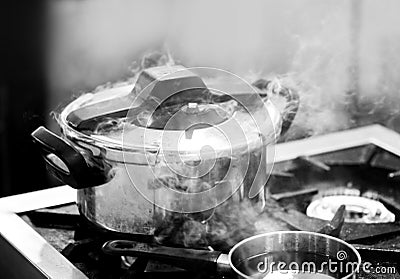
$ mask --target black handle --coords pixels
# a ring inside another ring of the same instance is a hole
[[[121,256],[125,256],[142,257],[152,259],[188,270],[203,272],[209,274],[215,274],[217,271],[217,260],[222,253],[217,251],[211,251],[180,248],[176,248],[161,246],[153,246],[128,240],[113,240],[105,243],[102,248],[103,252],[110,255]]]
[[[34,131],[31,135],[34,141],[40,148],[43,158],[45,159],[47,168],[53,175],[64,183],[67,184],[76,189],[81,189],[100,185],[105,183],[106,181],[103,171],[99,169],[89,166],[81,153],[68,142],[42,126]],[[59,162],[60,159],[63,163]]]
[[[282,124],[281,137],[287,132],[295,118],[300,104],[300,98],[298,93],[296,90],[282,86],[278,93],[273,90],[273,93],[278,94],[282,96],[286,99],[286,104],[283,110],[282,115],[283,120]],[[260,89],[264,89],[268,87],[268,86],[272,81],[270,80],[260,79],[253,83],[254,86]]]

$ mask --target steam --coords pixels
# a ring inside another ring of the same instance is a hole
[[[354,12],[352,8],[357,0],[325,1],[312,0],[290,1],[217,1],[178,1],[167,3],[163,1],[111,1],[102,0],[94,2],[53,2],[49,4],[49,20],[51,24],[49,43],[49,86],[53,93],[49,102],[51,110],[66,98],[66,94],[89,91],[98,84],[117,81],[124,77],[131,77],[133,72],[144,65],[131,62],[155,49],[167,49],[174,59],[187,66],[203,66],[220,68],[231,71],[251,81],[256,76],[270,77],[290,74],[296,83],[301,83],[301,106],[294,127],[286,139],[291,139],[334,131],[375,122],[392,125],[399,111],[400,96],[399,87],[400,59],[398,54],[400,47],[400,24],[396,13],[400,8],[400,4],[397,0],[371,1],[359,1],[359,30],[354,31]],[[355,98],[349,97],[349,92],[356,86],[358,91]],[[355,62],[359,70],[355,75],[350,74]],[[358,45],[354,42],[353,36],[357,37]]]

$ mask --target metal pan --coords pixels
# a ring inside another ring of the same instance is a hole
[[[349,244],[337,238],[319,233],[299,231],[281,231],[257,235],[244,240],[235,245],[227,255],[220,252],[158,246],[149,246],[126,240],[115,240],[104,243],[103,251],[108,254],[122,256],[142,257],[159,261],[194,271],[236,278],[330,278],[355,278],[361,263],[361,257],[355,248]]]

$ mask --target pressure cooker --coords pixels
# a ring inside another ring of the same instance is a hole
[[[223,239],[224,232],[236,229],[241,226],[245,229],[251,225],[250,217],[262,211],[265,205],[265,188],[273,163],[273,145],[289,127],[294,118],[299,104],[297,91],[273,81],[262,79],[250,84],[239,77],[226,71],[208,68],[188,68],[177,65],[148,68],[143,70],[132,84],[125,84],[82,95],[67,105],[57,117],[61,132],[61,137],[41,126],[31,134],[39,147],[49,171],[61,181],[77,190],[77,205],[82,216],[99,228],[133,235],[154,236],[161,241],[171,242],[190,247],[201,246]],[[271,94],[282,96],[286,103],[280,110],[270,100]],[[236,242],[247,236],[232,240]]]

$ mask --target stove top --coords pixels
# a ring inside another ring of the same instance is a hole
[[[400,179],[400,135],[379,125],[374,125],[356,129],[275,145],[276,161],[268,186],[266,210],[258,218],[257,225],[264,227],[269,231],[280,230],[295,230],[318,231],[325,226],[342,204],[346,205],[346,221],[340,231],[340,237],[355,246],[360,252],[364,261],[372,262],[374,267],[384,267],[386,272],[361,273],[358,278],[400,278],[399,256],[400,252],[400,190],[398,186]],[[159,263],[127,257],[123,258],[106,255],[100,249],[104,242],[111,239],[129,238],[129,236],[107,232],[101,232],[92,227],[80,216],[74,203],[76,191],[66,186],[61,187],[0,199],[0,217],[2,221],[0,228],[0,247],[5,255],[9,255],[8,261],[0,260],[0,266],[7,278],[184,278],[212,278],[205,275],[179,269]],[[11,262],[17,264],[22,268],[10,269]]]

